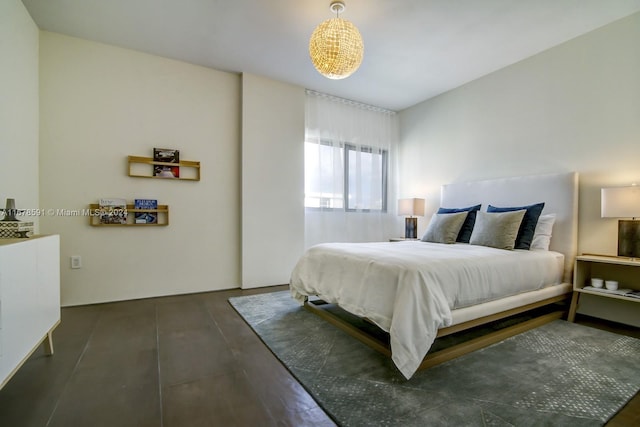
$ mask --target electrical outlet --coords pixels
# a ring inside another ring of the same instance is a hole
[[[80,269],[82,266],[81,256],[75,255],[77,256],[72,256],[70,257],[71,263],[71,269]]]

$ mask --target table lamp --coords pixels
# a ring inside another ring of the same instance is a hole
[[[640,257],[640,220],[636,220],[640,215],[640,187],[633,185],[634,186],[607,188],[601,188],[601,217],[606,218],[631,218],[630,220],[626,219],[619,219],[618,224],[618,256],[635,258]]]
[[[398,199],[398,215],[403,215],[408,216],[405,220],[405,239],[417,239],[417,218],[414,216],[424,216],[425,200],[420,198]]]

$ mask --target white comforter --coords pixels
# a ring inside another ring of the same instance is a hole
[[[409,379],[416,371],[434,340],[439,328],[451,326],[451,310],[541,288],[547,285],[561,283],[563,268],[563,254],[549,251],[509,251],[465,244],[449,245],[412,241],[408,242],[357,243],[337,243],[316,245],[308,250],[294,268],[290,282],[292,296],[303,304],[305,296],[316,295],[356,315],[368,318],[389,333],[393,361],[404,376]]]

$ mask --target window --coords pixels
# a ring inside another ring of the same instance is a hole
[[[365,211],[386,212],[387,206],[387,184],[388,154],[386,150],[365,146],[358,146],[350,144],[341,144],[335,145],[328,141],[315,142],[305,141],[305,207],[309,208],[354,211]]]
[[[342,166],[344,162],[343,146],[334,147],[330,142],[322,142],[318,143],[305,141],[305,207],[315,208],[344,209],[344,170]]]

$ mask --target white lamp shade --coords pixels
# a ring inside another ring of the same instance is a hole
[[[606,218],[631,218],[640,217],[640,186],[629,186],[627,187],[601,188],[601,217]]]
[[[398,215],[419,216],[424,216],[425,200],[420,198],[409,198],[405,199],[398,199]]]

